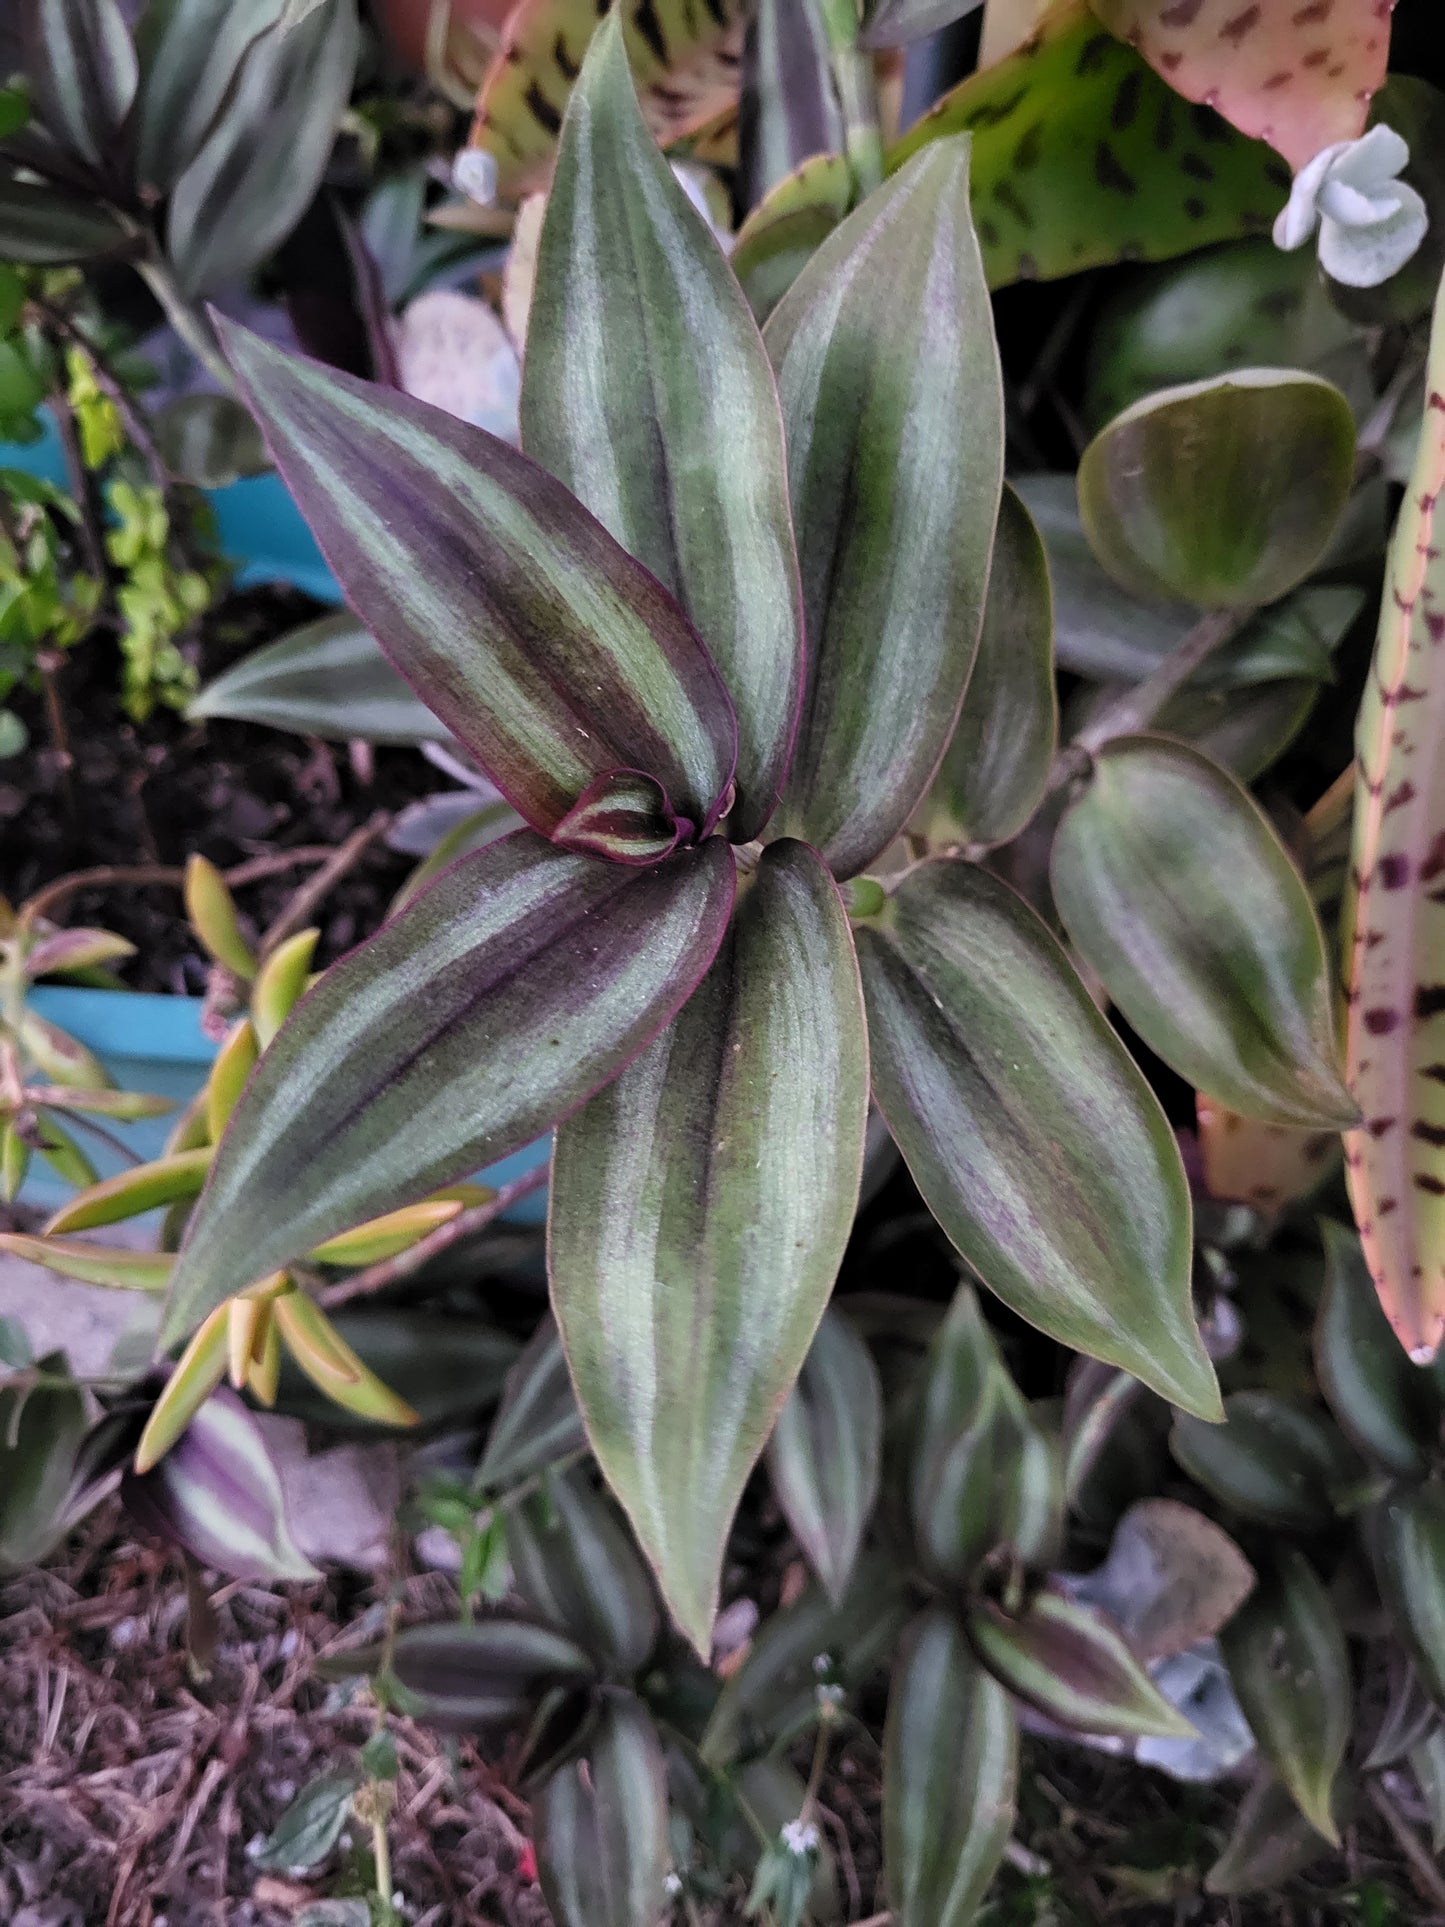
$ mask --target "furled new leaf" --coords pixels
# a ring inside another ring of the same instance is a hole
[[[165,194],[194,158],[226,106],[242,63],[256,41],[278,21],[285,0],[149,0],[141,15],[136,38],[141,63],[136,122],[136,175],[142,186]]]
[[[1052,1587],[1044,1587],[1016,1618],[986,1599],[973,1604],[966,1618],[968,1637],[983,1664],[1013,1693],[1050,1719],[1084,1733],[1128,1737],[1194,1738],[1195,1729],[1163,1696],[1116,1627]]]
[[[1096,12],[1113,33],[1133,44],[1176,91],[1193,101],[1206,101],[1245,133],[1266,140],[1298,170],[1331,143],[1356,139],[1364,130],[1369,99],[1384,79],[1390,42],[1389,9],[1377,0],[1315,0],[1267,0],[1241,9],[1237,0],[1201,0],[1183,6],[1160,0],[1093,0]]]
[[[783,1407],[768,1446],[768,1470],[779,1505],[831,1600],[838,1605],[846,1592],[878,1490],[883,1424],[883,1392],[870,1350],[841,1311],[826,1311],[793,1390]]]
[[[979,1664],[953,1614],[933,1606],[912,1622],[891,1678],[884,1743],[884,1854],[887,1889],[898,1927],[970,1927],[1005,1851],[1014,1818],[1018,1763],[1018,1725],[1006,1692]]]
[[[1242,1114],[1286,1125],[1333,1129],[1351,1121],[1354,1108],[1339,1076],[1323,936],[1305,885],[1270,822],[1239,784],[1199,752],[1175,740],[1144,736],[1115,739],[1095,756],[1088,785],[1064,814],[1052,849],[1051,876],[1055,901],[1073,942],[1142,1039],[1193,1085]]]
[[[873,859],[904,825],[936,768],[956,719],[978,641],[1002,480],[1003,430],[999,367],[986,288],[968,209],[969,143],[963,139],[934,144],[848,218],[819,250],[768,320],[765,336],[782,398],[809,656],[802,720],[778,824],[815,845],[837,875],[852,875]]]
[[[960,131],[973,131],[974,217],[991,287],[1025,279],[1050,279],[1125,259],[1159,260],[1268,229],[1290,190],[1289,168],[1265,143],[1246,140],[1207,107],[1185,105],[1135,51],[1105,31],[1087,0],[1057,0],[1014,54],[974,74],[941,99],[892,148],[887,163],[894,169],[929,142]]]
[[[43,125],[67,153],[93,167],[114,170],[118,157],[114,149],[136,93],[138,74],[136,53],[119,0],[28,0],[21,12],[26,77],[34,109]]]
[[[665,791],[666,811],[651,857],[709,830],[723,807],[735,758],[735,726],[728,696],[704,647],[676,603],[554,479],[499,440],[420,402],[283,353],[235,327],[224,326],[223,336],[285,478],[356,610],[422,697],[534,827],[552,835],[595,782],[617,772],[642,773]]]
[[[1026,507],[1012,488],[1005,486],[1001,502],[980,641],[957,726],[918,819],[931,841],[986,846],[1007,842],[1028,823],[1044,792],[1057,741],[1058,714],[1053,651],[1053,621],[1048,564],[1041,538]]]
[[[1445,635],[1445,522],[1436,504],[1445,488],[1445,299],[1436,309],[1420,438],[1390,550],[1375,656],[1358,717],[1352,868],[1341,922],[1347,973],[1346,1067],[1365,1126],[1347,1137],[1346,1160],[1350,1196],[1376,1291],[1402,1344],[1418,1364],[1433,1357],[1445,1332],[1445,1077],[1445,975],[1440,964],[1445,925],[1445,665],[1439,646]]]
[[[1327,1262],[1325,1284],[1313,1341],[1319,1386],[1344,1434],[1365,1458],[1398,1478],[1417,1479],[1424,1477],[1441,1436],[1442,1402],[1436,1377],[1413,1366],[1404,1354],[1378,1302],[1358,1238],[1343,1226],[1326,1221],[1322,1227]]]
[[[1222,1632],[1221,1643],[1236,1695],[1262,1752],[1315,1830],[1339,1844],[1331,1809],[1334,1786],[1352,1730],[1353,1695],[1349,1657],[1338,1614],[1326,1588],[1304,1552],[1284,1546],[1250,1598]]]
[[[859,927],[857,938],[869,1014],[875,1095],[931,1210],[991,1291],[1060,1341],[1127,1369],[1172,1401],[1208,1417],[1218,1416],[1218,1391],[1194,1321],[1190,1289],[1190,1216],[1187,1186],[1175,1141],[1156,1100],[1039,918],[1000,882],[972,864],[934,861],[914,871],[893,895],[880,922]]]
[[[738,717],[738,758],[730,834],[741,843],[758,835],[777,801],[796,724],[803,677],[800,589],[790,521],[782,422],[768,359],[752,315],[706,224],[658,151],[637,107],[617,14],[595,36],[570,101],[539,247],[521,406],[524,445],[682,605],[718,666]]]
[[[583,1472],[577,1469],[548,1482],[545,1491],[512,1508],[506,1516],[507,1543],[518,1595],[546,1620],[569,1631],[589,1652],[602,1672],[614,1678],[628,1678],[644,1667],[658,1639],[659,1619],[650,1578],[615,1510]]]
[[[360,739],[379,744],[415,745],[448,740],[449,732],[395,669],[364,625],[345,610],[312,621],[245,657],[205,686],[190,702],[187,713],[194,718],[226,717],[338,740]]]
[[[539,1882],[558,1927],[650,1927],[664,1912],[663,1884],[670,1860],[665,1759],[651,1717],[631,1694],[608,1692],[587,1744],[585,1763],[571,1761],[547,1781],[534,1801]]]
[[[712,959],[732,901],[732,856],[721,840],[642,872],[554,849],[529,832],[519,832],[453,864],[368,942],[330,970],[297,1008],[256,1068],[233,1115],[177,1260],[166,1324],[168,1338],[183,1334],[212,1306],[339,1232],[455,1181],[521,1146],[616,1073],[685,999]]]
[[[867,1105],[867,1044],[856,963],[839,894],[813,851],[788,840],[768,846],[711,971],[678,1017],[622,1074],[557,1131],[549,1238],[553,1303],[591,1443],[657,1574],[673,1617],[701,1652],[708,1652],[725,1541],[739,1497],[806,1356],[841,1260],[858,1195]]]
[[[1268,1391],[1240,1391],[1225,1400],[1225,1423],[1211,1426],[1185,1413],[1176,1414],[1170,1445],[1175,1459],[1196,1482],[1222,1503],[1247,1518],[1284,1530],[1304,1532],[1326,1528],[1334,1519],[1334,1494],[1359,1474],[1359,1466],[1347,1444],[1322,1414],[1298,1406]]]

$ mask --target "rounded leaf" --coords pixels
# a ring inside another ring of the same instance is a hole
[[[1238,1392],[1226,1399],[1224,1425],[1208,1425],[1182,1412],[1176,1417],[1169,1445],[1178,1464],[1212,1496],[1247,1518],[1286,1530],[1306,1532],[1325,1528],[1335,1519],[1334,1492],[1358,1474],[1359,1467],[1345,1442],[1324,1417],[1266,1392]]]
[[[1442,1403],[1437,1379],[1410,1363],[1381,1308],[1357,1235],[1338,1224],[1325,1222],[1322,1226],[1327,1262],[1324,1289],[1313,1340],[1319,1386],[1345,1436],[1364,1457],[1396,1477],[1415,1480],[1425,1476],[1441,1435]]]
[[[1250,608],[1274,601],[1306,577],[1322,557],[1348,497],[1353,475],[1355,434],[1349,402],[1333,384],[1303,372],[1259,369],[1166,389],[1127,408],[1092,440],[1080,462],[1077,487],[1085,532],[1099,560],[1122,585],[1140,596],[1187,601],[1206,608]]]

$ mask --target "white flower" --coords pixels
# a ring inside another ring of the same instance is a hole
[[[482,206],[492,206],[496,196],[498,170],[494,156],[481,148],[463,147],[454,158],[452,169],[452,183],[456,190]]]
[[[1378,124],[1357,140],[1335,143],[1321,150],[1295,177],[1289,201],[1274,225],[1274,240],[1281,249],[1292,250],[1304,245],[1319,227],[1319,258],[1323,269],[1336,281],[1351,287],[1373,287],[1389,279],[1416,253],[1428,228],[1428,214],[1417,190],[1396,178],[1410,159],[1405,139],[1386,125]]]
[[[811,1856],[819,1849],[820,1835],[817,1826],[799,1819],[795,1819],[784,1824],[780,1836],[782,1844],[789,1853],[800,1858]]]

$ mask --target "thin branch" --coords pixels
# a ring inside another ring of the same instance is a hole
[[[462,1212],[403,1252],[322,1289],[317,1300],[323,1309],[331,1311],[410,1277],[436,1256],[488,1226],[512,1206],[548,1182],[550,1164],[543,1164],[500,1188],[491,1198]]]
[[[120,886],[181,888],[186,874],[181,867],[157,865],[114,866],[103,865],[68,874],[47,885],[21,907],[20,920],[30,927],[58,903],[79,891]],[[334,853],[330,847],[309,845],[250,859],[223,872],[228,887],[238,888],[304,864],[325,863]]]
[[[80,512],[80,536],[87,572],[104,586],[108,580],[103,541],[78,440],[72,408],[63,387],[57,386],[51,397],[51,405],[63,453],[69,486]]]
[[[119,1138],[105,1127],[96,1122],[90,1114],[66,1107],[55,1101],[49,1101],[45,1107],[51,1109],[62,1110],[70,1125],[77,1129],[85,1131],[104,1144],[130,1166],[138,1167],[146,1161]]]
[[[259,948],[259,960],[263,962],[290,935],[307,924],[315,910],[337,884],[357,863],[377,839],[382,836],[392,822],[391,812],[378,811],[340,845],[314,875],[296,890],[266,932]]]
[[[1433,1857],[1379,1780],[1372,1778],[1366,1783],[1369,1796],[1409,1863],[1418,1888],[1437,1907],[1445,1908],[1445,1881]]]
[[[137,269],[155,296],[173,330],[225,393],[236,399],[240,399],[234,375],[222,354],[207,323],[182,293],[157,245],[152,237],[152,257],[135,262]]]

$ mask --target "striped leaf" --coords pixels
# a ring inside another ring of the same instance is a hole
[[[533,1802],[539,1882],[557,1927],[652,1927],[665,1911],[664,1880],[670,1862],[666,1762],[651,1717],[630,1693],[606,1692],[582,1761],[570,1761],[548,1780]]]
[[[821,7],[792,0],[759,0],[746,42],[740,108],[740,160],[739,201],[745,212],[754,209],[775,188],[810,158],[843,154],[845,134]],[[847,211],[846,201],[837,218]]]
[[[843,154],[813,155],[775,185],[745,220],[736,235],[730,264],[759,322],[764,323],[821,245],[849,212],[854,200],[852,169]]]
[[[548,1482],[546,1490],[506,1513],[507,1545],[518,1595],[547,1622],[568,1629],[609,1677],[629,1677],[644,1668],[657,1642],[660,1624],[650,1577],[614,1507],[585,1474],[576,1470]]]
[[[1438,1377],[1413,1368],[1393,1335],[1376,1296],[1359,1240],[1343,1226],[1326,1220],[1322,1224],[1326,1261],[1325,1283],[1314,1334],[1316,1377],[1339,1427],[1361,1455],[1397,1478],[1418,1479],[1426,1476],[1445,1413]]]
[[[263,422],[272,454],[358,614],[429,706],[534,827],[552,834],[595,780],[620,770],[647,774],[665,790],[678,838],[704,835],[722,810],[735,759],[735,725],[727,695],[706,650],[676,603],[553,478],[497,439],[407,396],[378,388],[280,351],[240,328],[222,324],[223,336],[239,377]]]
[[[806,1356],[841,1260],[858,1195],[867,1104],[867,1047],[856,966],[839,894],[813,851],[787,841],[768,846],[713,969],[674,1023],[612,1084],[558,1130],[549,1243],[553,1303],[591,1443],[657,1574],[674,1619],[701,1653],[708,1653],[725,1541],[739,1497]]]
[[[166,1289],[175,1260],[169,1253],[145,1252],[126,1247],[107,1248],[83,1238],[40,1237],[17,1233],[0,1234],[0,1250],[78,1281],[115,1289],[160,1292]]]
[[[152,1209],[196,1197],[203,1186],[212,1156],[209,1146],[161,1158],[139,1166],[127,1168],[74,1197],[53,1216],[46,1227],[47,1235],[84,1231],[124,1221]]]
[[[901,47],[936,33],[975,9],[983,0],[865,0],[861,44],[871,47]]]
[[[891,1679],[884,1743],[884,1854],[886,1883],[897,1927],[971,1927],[1007,1845],[1014,1818],[1018,1768],[1018,1725],[1006,1691],[978,1664],[954,1615],[934,1606],[911,1623]]]
[[[1344,1439],[1318,1410],[1299,1407],[1269,1391],[1233,1392],[1225,1403],[1225,1423],[1206,1424],[1190,1414],[1176,1413],[1169,1449],[1181,1467],[1218,1502],[1247,1519],[1286,1532],[1308,1532],[1326,1529],[1335,1519],[1334,1495],[1359,1479],[1360,1466]]]
[[[1149,1087],[1089,998],[1058,944],[1032,910],[996,879],[973,865],[942,861],[922,865],[896,890],[879,920],[856,931],[872,1038],[874,1093],[930,1210],[991,1291],[1059,1341],[1128,1370],[1173,1402],[1211,1418],[1219,1416],[1218,1392],[1191,1311],[1189,1193],[1174,1137]]]
[[[738,761],[730,834],[740,843],[758,835],[777,801],[796,724],[803,674],[800,592],[789,510],[782,426],[771,368],[751,312],[710,231],[657,150],[637,107],[616,17],[597,33],[569,105],[539,247],[521,406],[524,445],[682,605],[718,666],[738,717]]]
[[[21,265],[48,267],[71,264],[132,250],[134,243],[116,219],[96,201],[51,185],[33,183],[5,173],[0,162],[0,260]]]
[[[1380,1591],[1396,1631],[1411,1658],[1419,1682],[1440,1711],[1445,1713],[1445,1490],[1437,1479],[1418,1486],[1397,1485],[1390,1491],[1374,1522],[1373,1552]]]
[[[330,970],[297,1008],[254,1071],[227,1128],[176,1267],[166,1322],[167,1343],[188,1330],[213,1306],[345,1229],[411,1202],[524,1145],[618,1071],[691,992],[720,942],[733,893],[733,858],[720,840],[650,870],[634,871],[556,850],[523,831],[458,861],[371,939]]]
[[[1418,1363],[1433,1357],[1445,1332],[1445,920],[1445,624],[1445,520],[1437,506],[1445,474],[1445,299],[1436,306],[1422,433],[1390,551],[1375,657],[1356,726],[1357,775],[1352,872],[1342,920],[1347,972],[1346,1076],[1365,1123],[1345,1140],[1350,1198],[1376,1289],[1400,1341]]]
[[[117,139],[130,111],[139,78],[136,53],[119,0],[24,0],[20,15],[25,58],[24,71],[36,115],[63,149],[76,158],[97,168],[115,165]]]
[[[1350,1123],[1355,1111],[1338,1072],[1328,968],[1319,920],[1299,872],[1269,820],[1237,782],[1201,753],[1169,738],[1116,738],[1095,756],[1088,785],[1066,811],[1054,842],[1050,869],[1055,902],[1075,945],[1144,1042],[1199,1090],[1244,1115],[1280,1124],[1329,1130]]]
[[[140,83],[136,122],[136,175],[141,184],[160,193],[166,192],[194,158],[226,105],[242,62],[258,38],[276,23],[284,9],[284,0],[149,0],[140,17],[136,35],[140,61]]]
[[[765,338],[778,373],[810,651],[803,717],[778,826],[815,844],[838,876],[852,875],[869,863],[903,827],[939,762],[956,719],[978,640],[1002,479],[1003,434],[1000,374],[989,303],[968,208],[969,143],[961,139],[933,145],[846,220],[816,254],[767,322]]]
[[[391,1656],[391,1673],[404,1694],[403,1704],[409,1712],[448,1733],[510,1727],[533,1710],[540,1695],[553,1685],[579,1685],[593,1678],[594,1669],[585,1651],[564,1632],[520,1618],[497,1616],[471,1624],[433,1624],[408,1627],[397,1635]]]
[[[585,1451],[586,1440],[556,1326],[547,1314],[507,1374],[504,1392],[475,1475],[477,1489],[503,1491],[537,1475],[556,1461]]]

